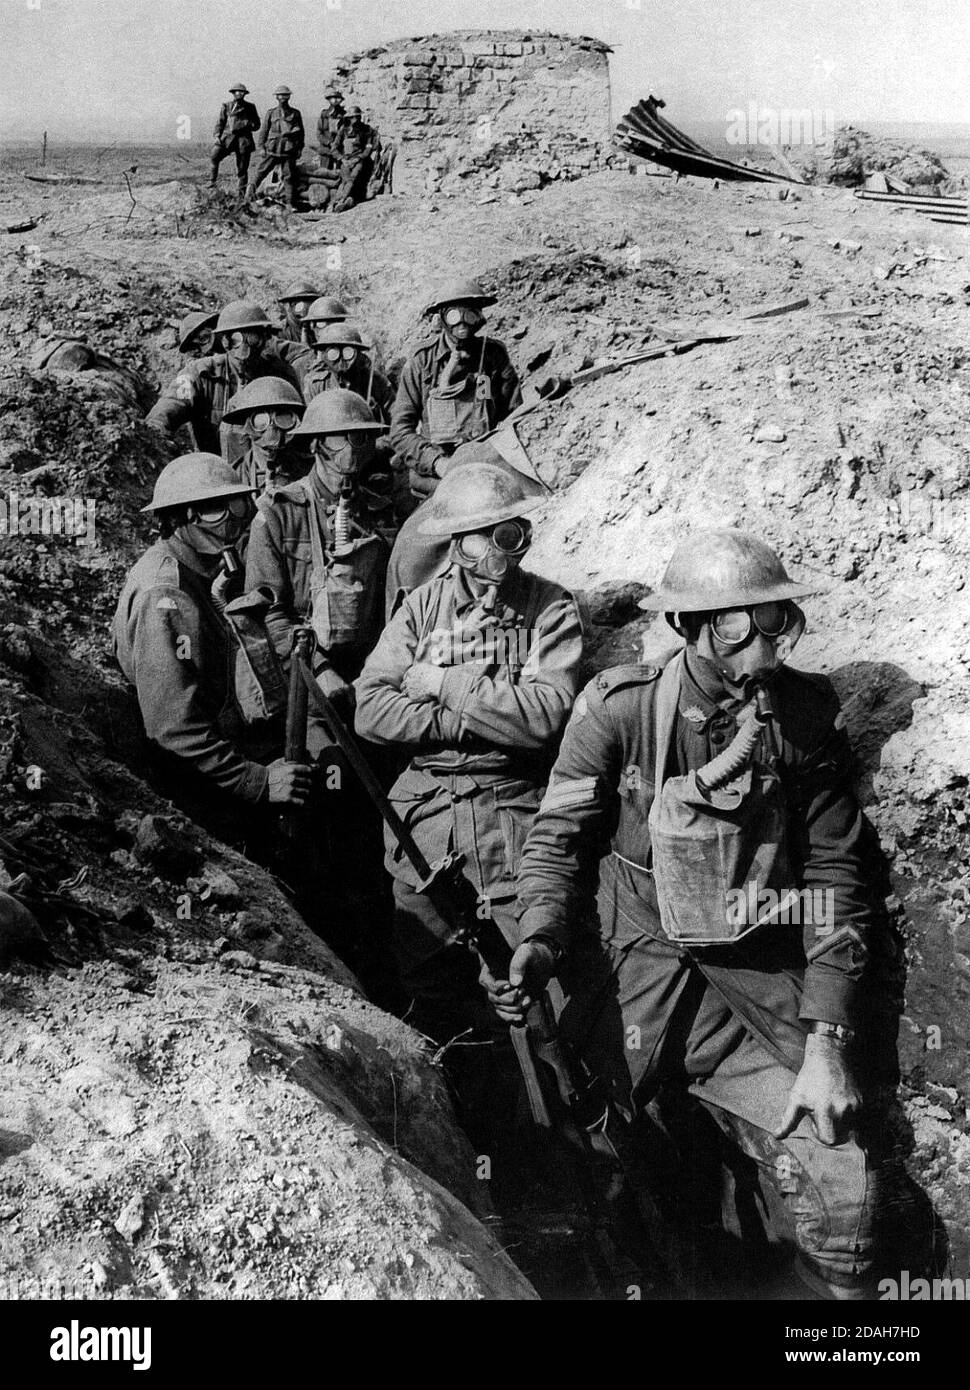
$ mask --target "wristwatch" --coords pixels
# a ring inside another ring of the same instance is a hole
[[[855,1040],[855,1030],[843,1025],[824,1021],[814,1020],[811,1025],[810,1032],[817,1035],[828,1037],[841,1046],[848,1046]]]

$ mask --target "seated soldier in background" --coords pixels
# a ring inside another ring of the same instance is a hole
[[[150,748],[149,767],[163,792],[231,843],[254,830],[243,808],[303,804],[310,788],[307,768],[278,758],[267,766],[247,745],[247,735],[232,687],[232,638],[223,616],[225,592],[225,550],[238,557],[254,512],[251,490],[219,456],[198,452],[178,457],[161,470],[151,502],[143,509],[158,519],[161,535],[129,572],[116,609],[112,631],[115,656],[133,691]]]
[[[245,386],[231,398],[223,418],[227,424],[239,426],[246,449],[236,465],[240,480],[260,494],[271,496],[278,487],[303,477],[311,466],[310,455],[292,437],[304,414],[305,404],[296,388],[282,378],[261,377]]]
[[[231,397],[252,380],[267,376],[278,377],[298,385],[293,369],[270,350],[269,344],[275,330],[260,306],[250,301],[233,301],[221,309],[214,331],[215,352],[185,365],[162,393],[146,417],[149,425],[173,439],[182,425],[191,425],[197,443],[209,452],[220,452],[230,465],[237,466],[245,451],[245,442],[237,426],[223,423],[223,417]]]

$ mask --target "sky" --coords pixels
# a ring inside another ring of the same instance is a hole
[[[206,139],[229,83],[241,79],[252,89],[261,113],[279,80],[294,88],[294,104],[314,114],[319,108],[324,80],[333,58],[400,37],[465,28],[527,28],[593,35],[610,44],[614,118],[648,93],[665,97],[668,117],[678,124],[727,120],[729,111],[756,103],[779,110],[813,109],[842,121],[970,123],[970,0],[741,0],[511,0],[341,0],[0,0],[0,138],[35,138],[46,128],[53,139],[172,140],[188,115],[192,138]]]

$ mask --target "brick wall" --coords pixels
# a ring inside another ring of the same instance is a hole
[[[357,104],[399,148],[395,187],[451,190],[464,183],[517,189],[537,187],[555,178],[574,178],[602,166],[610,152],[611,120],[607,45],[592,38],[520,31],[463,31],[403,40],[339,60],[332,73],[349,106]]]

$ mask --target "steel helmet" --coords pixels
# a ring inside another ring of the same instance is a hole
[[[316,395],[308,405],[301,424],[293,431],[293,436],[319,436],[329,434],[341,434],[352,431],[384,431],[388,427],[375,419],[373,412],[365,400],[355,392],[338,388]]]
[[[362,109],[356,105],[352,107],[351,106],[349,114],[352,116],[362,116]]]
[[[250,329],[261,329],[271,333],[273,327],[263,309],[253,301],[231,301],[225,305],[220,312],[214,330],[216,334],[221,334]]]
[[[277,302],[287,304],[304,299],[317,300],[320,291],[308,281],[302,280],[291,283],[284,293],[278,297]]]
[[[192,452],[175,458],[166,465],[156,479],[152,501],[140,510],[144,512],[155,512],[194,502],[254,492],[252,487],[240,482],[239,476],[229,464],[217,455],[205,452]]]
[[[241,82],[239,82],[229,87],[230,92],[241,92],[244,94],[248,94],[249,90],[247,86]]]
[[[463,303],[473,304],[481,308],[497,303],[497,296],[486,293],[478,280],[467,279],[453,279],[440,285],[436,297],[428,302],[423,311],[425,315],[429,315],[441,308],[450,304]]]
[[[179,338],[178,343],[180,351],[185,351],[193,337],[203,330],[213,328],[219,316],[217,311],[194,311],[183,318],[179,325]]]
[[[349,311],[346,306],[339,300],[331,296],[321,296],[311,304],[304,318],[304,323],[323,322],[330,323],[347,319]]]
[[[279,408],[299,411],[301,416],[306,407],[299,393],[293,385],[279,377],[268,376],[255,379],[236,392],[230,399],[222,417],[223,421],[230,423],[242,423],[250,413],[260,410]]]
[[[725,528],[698,531],[677,546],[666,570],[659,589],[639,602],[641,610],[667,612],[707,612],[723,608],[742,607],[774,600],[795,599],[826,590],[826,584],[816,582],[798,582],[790,577],[777,554],[764,542],[737,529]]]
[[[364,351],[368,351],[370,345],[365,343],[359,329],[353,325],[343,321],[330,323],[315,334],[314,347],[321,348],[340,346],[349,346],[358,348]]]
[[[274,95],[285,95],[289,96],[292,95],[291,89],[285,84],[281,84],[274,89]]]
[[[527,497],[520,481],[507,470],[489,463],[471,466],[463,466],[449,470],[438,486],[428,505],[427,519],[420,524],[419,531],[422,535],[442,537],[456,535],[522,516],[536,507],[541,498]]]

